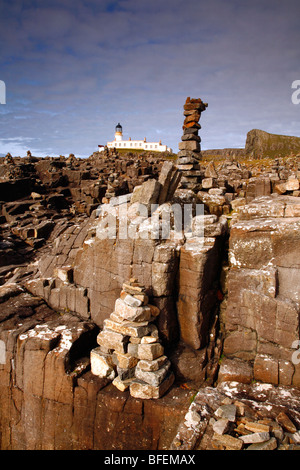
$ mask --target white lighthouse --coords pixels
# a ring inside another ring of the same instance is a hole
[[[122,141],[122,135],[123,137],[122,130],[122,126],[118,123],[115,129],[115,142],[119,142]]]
[[[119,122],[115,128],[115,132],[114,141],[110,142],[107,142],[107,146],[110,150],[111,148],[122,149],[127,149],[131,150],[133,149],[140,150],[144,150],[158,152],[172,152],[172,149],[166,146],[167,145],[162,145],[161,140],[158,142],[147,142],[147,139],[145,138],[142,140],[132,140],[130,136],[128,140],[123,140],[123,131],[122,127]],[[103,146],[99,146],[99,151],[103,150]]]

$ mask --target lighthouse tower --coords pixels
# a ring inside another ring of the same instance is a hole
[[[115,141],[122,141],[122,127],[119,122],[115,129]]]

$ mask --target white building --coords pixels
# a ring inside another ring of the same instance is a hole
[[[161,144],[161,141],[157,142],[147,142],[146,138],[143,140],[133,140],[130,138],[127,140],[123,140],[122,127],[119,122],[115,129],[115,137],[113,142],[107,142],[107,146],[110,150],[111,148],[122,149],[126,149],[130,150],[134,149],[139,150],[144,150],[160,152],[166,152],[164,151],[172,152],[172,149],[166,146]],[[99,146],[99,151],[103,151],[103,146]]]

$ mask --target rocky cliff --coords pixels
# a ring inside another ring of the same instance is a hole
[[[299,199],[288,196],[268,197],[254,200],[238,209],[230,229],[228,260],[227,255],[228,226],[226,219],[211,214],[195,215],[191,220],[191,230],[182,238],[176,239],[173,224],[171,240],[134,237],[124,241],[118,231],[115,240],[106,239],[103,235],[108,226],[105,222],[117,206],[119,220],[121,207],[126,204],[132,217],[129,223],[139,227],[138,233],[161,233],[162,219],[157,219],[157,226],[147,217],[136,214],[136,203],[110,204],[100,218],[92,217],[83,224],[60,227],[61,233],[49,238],[49,249],[35,263],[36,272],[17,284],[4,284],[1,289],[2,310],[0,339],[5,346],[5,359],[0,366],[1,380],[1,423],[2,449],[147,449],[228,447],[236,445],[235,441],[212,437],[204,409],[213,414],[227,397],[243,402],[244,396],[253,397],[245,403],[257,413],[258,395],[245,386],[254,380],[271,386],[287,387],[294,400],[279,406],[268,399],[264,414],[272,421],[282,412],[287,413],[297,430],[298,418],[293,408],[298,401],[295,387],[299,387],[299,366],[294,359],[295,344],[299,339],[299,268],[296,254],[299,250]],[[157,401],[135,398],[115,388],[108,378],[99,378],[90,372],[90,351],[97,346],[96,339],[120,294],[123,282],[133,275],[144,285],[151,301],[161,312],[156,323],[176,378],[175,383],[165,395]],[[225,384],[239,382],[241,387],[235,395],[226,388],[212,389],[215,402],[207,403],[208,391],[201,395],[201,387],[217,382]],[[192,195],[183,189],[174,194],[175,199],[193,202]],[[159,213],[173,210],[170,202],[160,206]],[[200,391],[191,410],[188,404],[200,386]],[[257,414],[251,418],[256,422],[260,418]],[[275,407],[271,414],[270,403]]]
[[[289,136],[285,135],[272,134],[262,130],[254,129],[247,133],[245,145],[245,148],[236,148],[214,149],[201,151],[204,158],[214,158],[218,160],[230,157],[237,160],[251,157],[255,159],[285,157],[291,155],[296,155],[300,153],[300,137]]]
[[[283,135],[271,134],[261,130],[253,129],[247,133],[246,143],[245,148],[246,155],[254,158],[273,157],[277,157],[286,156],[292,154],[296,154],[300,152],[300,137],[289,136]]]

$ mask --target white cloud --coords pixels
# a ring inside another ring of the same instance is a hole
[[[26,137],[16,137],[12,138],[6,138],[8,139],[2,138],[0,140],[0,154],[5,155],[9,153],[13,156],[22,156],[20,157],[26,156],[28,150],[30,145],[35,139]],[[38,154],[35,156],[44,156],[46,155]]]

